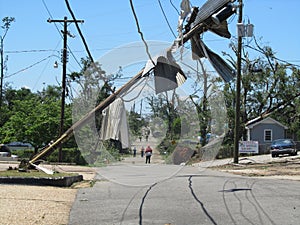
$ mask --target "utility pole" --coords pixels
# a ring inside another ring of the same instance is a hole
[[[50,23],[55,22],[59,22],[59,23],[63,22],[64,24],[64,30],[62,31],[63,35],[63,40],[62,65],[62,88],[61,107],[60,123],[59,132],[59,136],[61,136],[64,132],[64,122],[65,102],[66,82],[66,75],[67,55],[67,39],[68,35],[70,35],[68,31],[67,30],[67,24],[75,22],[76,23],[82,23],[85,21],[83,20],[68,20],[66,16],[65,16],[63,20],[53,20],[49,19],[46,21]],[[59,148],[58,161],[61,162],[62,160],[62,145],[60,145]]]
[[[240,108],[241,104],[240,104],[241,84],[241,61],[242,41],[242,35],[238,35],[238,41],[237,60],[237,69],[236,88],[236,97],[235,116],[235,123],[234,142],[234,163],[238,163],[239,161],[239,147],[240,127]],[[242,14],[243,4],[242,0],[239,0],[239,11],[238,24],[242,24]]]

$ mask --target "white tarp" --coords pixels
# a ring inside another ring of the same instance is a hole
[[[103,116],[101,129],[100,138],[102,140],[106,140],[110,139],[119,140],[122,144],[122,148],[129,148],[130,146],[129,135],[128,126],[125,107],[124,103],[121,98],[118,98],[104,110],[103,111]]]

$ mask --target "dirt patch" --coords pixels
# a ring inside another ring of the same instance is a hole
[[[91,187],[95,176],[95,171],[93,168],[76,166],[60,166],[56,165],[55,167],[46,165],[45,166],[60,172],[81,174],[84,178],[84,181],[73,184],[72,187],[67,188],[44,186],[18,185],[12,185],[0,184],[0,216],[1,224],[13,225],[17,225],[21,224],[24,225],[39,224],[44,225],[68,224],[70,210],[74,201],[77,192],[79,188]],[[9,164],[0,164],[0,171],[8,168]],[[16,164],[12,164],[12,166],[16,166]]]
[[[263,163],[255,163],[249,162],[245,164],[228,164],[219,166],[211,167],[212,168],[220,171],[227,172],[239,175],[245,176],[264,177],[268,177],[285,179],[300,180],[300,159],[284,159],[282,160]]]
[[[1,203],[0,212],[1,224],[5,224],[16,225],[21,224],[25,225],[38,224],[68,224],[69,212],[75,198],[77,190],[68,188],[47,187],[33,186],[11,185],[0,185],[0,205]]]

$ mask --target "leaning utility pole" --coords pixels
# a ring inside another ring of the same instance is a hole
[[[77,23],[82,23],[85,21],[83,20],[68,20],[65,16],[63,20],[53,20],[49,19],[46,21],[50,23],[53,22],[62,22],[64,23],[63,38],[63,43],[62,62],[63,66],[62,67],[62,88],[61,107],[61,114],[60,121],[59,136],[61,136],[64,132],[64,120],[65,102],[66,82],[66,74],[67,54],[67,36],[70,35],[67,30],[67,24],[70,23],[74,22]],[[59,148],[58,161],[61,162],[62,160],[62,148],[61,144]]]
[[[234,142],[234,163],[238,163],[239,151],[239,147],[240,127],[240,106],[241,82],[241,61],[242,41],[242,35],[238,35],[238,41],[237,60],[237,69],[236,88],[236,97],[235,116],[235,123]],[[239,11],[238,24],[242,23],[242,14],[243,4],[242,0],[239,0]]]

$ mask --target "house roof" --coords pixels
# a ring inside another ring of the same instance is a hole
[[[276,120],[270,117],[262,118],[263,117],[258,117],[254,119],[249,121],[246,123],[246,127],[247,129],[251,129],[257,125],[262,123],[267,124],[276,124],[284,128],[284,129],[288,129],[289,128]]]

